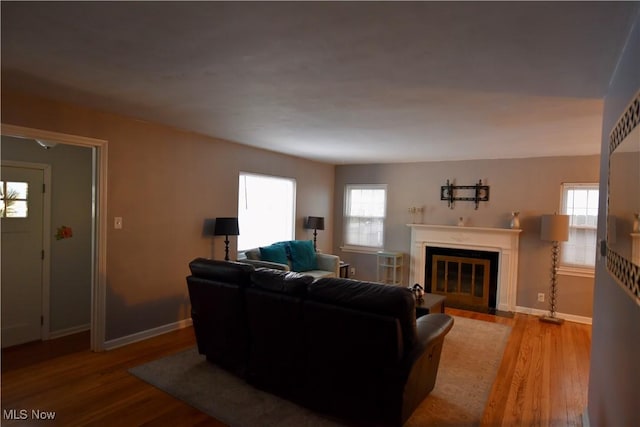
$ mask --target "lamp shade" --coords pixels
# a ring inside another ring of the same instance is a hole
[[[553,215],[543,215],[541,223],[541,239],[547,241],[567,241],[569,237],[569,215],[559,215],[555,214]]]
[[[239,235],[238,217],[218,217],[215,222],[214,235]]]
[[[320,230],[324,230],[324,217],[308,216],[306,224],[306,228],[311,229]]]

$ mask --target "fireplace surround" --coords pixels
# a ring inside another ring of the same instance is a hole
[[[498,271],[496,295],[496,310],[514,312],[516,308],[517,284],[518,276],[519,236],[522,230],[514,229],[475,227],[432,225],[422,224],[409,224],[411,231],[410,266],[410,284],[417,283],[425,287],[426,257],[426,247],[439,247],[498,252]]]

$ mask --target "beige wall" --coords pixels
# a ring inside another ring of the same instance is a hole
[[[424,224],[456,225],[458,217],[462,216],[468,226],[492,227],[508,227],[512,211],[521,211],[520,257],[517,300],[517,306],[548,310],[548,303],[537,303],[538,292],[549,294],[550,245],[539,239],[540,215],[558,211],[560,200],[560,186],[562,182],[599,182],[599,156],[569,157],[397,164],[336,166],[334,250],[356,270],[356,279],[376,280],[376,256],[342,252],[339,248],[342,243],[342,217],[344,190],[345,184],[388,184],[388,205],[385,229],[385,249],[410,253],[410,229],[405,225],[411,222],[410,207],[424,207]],[[558,309],[560,313],[591,317],[592,309],[593,279],[568,276],[559,276]],[[456,202],[454,209],[449,209],[446,202],[440,200],[440,188],[448,179],[453,179],[457,185],[473,185],[480,179],[490,187],[490,202],[481,202],[477,211],[473,202]],[[408,266],[404,270],[404,285],[408,284]]]
[[[252,148],[159,125],[55,102],[30,96],[2,91],[2,122],[16,125],[108,140],[108,208],[106,338],[110,340],[191,317],[185,277],[188,273],[188,262],[195,257],[224,258],[224,239],[213,239],[202,235],[204,219],[222,216],[236,216],[238,173],[243,171],[291,177],[297,179],[297,238],[312,238],[311,231],[303,229],[303,217],[313,215],[326,216],[325,231],[318,234],[318,247],[328,253],[333,246],[331,214],[333,210],[334,166],[328,165]],[[114,216],[123,216],[123,230],[113,230],[112,225]],[[234,254],[237,240],[231,239]]]

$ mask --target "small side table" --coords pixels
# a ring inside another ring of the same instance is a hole
[[[402,285],[403,269],[403,254],[399,252],[377,251],[377,281],[381,283],[395,285]]]
[[[430,313],[444,313],[444,309],[446,297],[445,296],[431,293],[425,293],[423,297],[422,301],[416,301],[416,318],[423,316]]]
[[[349,278],[349,269],[350,265],[349,263],[341,262],[340,261],[339,270],[339,276],[342,278]]]

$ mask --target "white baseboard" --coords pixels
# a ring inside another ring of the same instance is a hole
[[[104,350],[110,350],[147,339],[190,326],[192,325],[192,319],[188,318],[183,320],[144,331],[112,340],[106,341],[104,344]]]
[[[585,427],[590,427],[590,422],[588,412],[588,408],[585,407],[584,411],[582,414],[582,426]]]
[[[572,322],[591,325],[592,323],[592,317],[579,316],[571,314],[562,313],[556,312],[556,317]],[[520,313],[533,315],[540,316],[546,315],[550,312],[547,310],[542,310],[528,307],[516,306],[516,312]]]
[[[48,340],[59,338],[70,335],[90,330],[90,324],[86,324],[77,326],[61,330],[49,332],[47,339]]]

